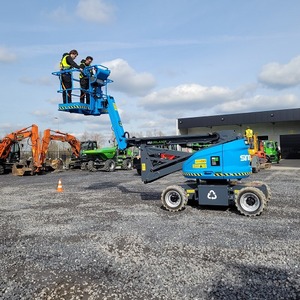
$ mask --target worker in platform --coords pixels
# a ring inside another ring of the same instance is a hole
[[[250,129],[249,125],[245,131],[245,136],[248,138],[253,138],[253,131],[254,130]]]
[[[250,145],[254,144],[253,143],[253,130],[248,126],[246,130],[245,131],[245,135]]]
[[[72,76],[71,72],[66,72],[61,75],[61,79],[63,92],[63,103],[72,103]],[[63,70],[69,70],[73,68],[80,69],[80,67],[74,60],[78,55],[78,51],[74,49],[69,52],[70,53],[65,53],[62,58],[60,65],[60,69]]]
[[[90,104],[90,93],[86,91],[89,89],[89,77],[82,71],[79,76],[80,80],[81,91],[80,96],[80,102],[83,103],[86,101],[86,104]],[[81,62],[80,67],[83,71],[86,67],[90,66],[93,60],[93,57],[89,56],[87,56],[85,60],[84,58]],[[92,73],[91,74],[92,76]]]

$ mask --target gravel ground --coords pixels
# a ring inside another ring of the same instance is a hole
[[[161,208],[160,193],[168,185],[181,183],[185,180],[178,172],[148,185],[143,184],[135,171],[117,171],[113,173],[72,170],[37,176],[15,177],[10,174],[1,176],[0,225],[1,231],[0,242],[0,299],[201,299],[300,299],[300,243],[299,216],[300,168],[273,167],[253,175],[245,181],[258,180],[266,182],[272,190],[272,198],[267,209],[260,217],[251,218],[240,215],[235,208],[196,207],[190,203],[183,212],[171,213]],[[56,192],[57,183],[60,178],[65,192]]]

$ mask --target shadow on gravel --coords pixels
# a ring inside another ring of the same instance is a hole
[[[122,183],[118,184],[114,182],[108,181],[104,182],[100,182],[92,184],[85,188],[85,190],[99,190],[115,188],[119,190],[124,194],[140,195],[140,197],[139,197],[141,200],[150,201],[150,200],[155,201],[160,200],[161,194],[160,192],[148,192],[142,191],[144,192],[139,191],[135,191],[122,186]]]
[[[160,200],[161,193],[157,192],[146,192],[134,191],[130,190],[127,188],[121,185],[117,186],[117,187],[122,193],[129,194],[139,194],[141,200],[149,201],[155,201]]]
[[[116,183],[109,181],[105,181],[107,182],[98,182],[90,185],[85,189],[88,190],[92,190],[107,189],[111,188],[116,187]]]
[[[193,201],[189,200],[188,202],[188,206],[193,207],[191,208],[197,209],[203,211],[223,211],[228,211],[231,213],[238,215],[240,215],[240,214],[234,205],[228,206],[215,206],[203,205],[199,205],[197,201]]]
[[[148,200],[153,201],[160,201],[160,199],[161,193],[157,193],[153,192],[155,193],[140,192],[141,200],[150,201]]]
[[[193,201],[189,200],[187,204],[187,206],[191,207],[200,211],[219,211],[223,212],[228,211],[235,214],[240,215],[240,214],[236,209],[235,207],[217,206],[202,205],[200,206],[197,201]],[[165,211],[169,211],[162,205],[160,208]],[[180,212],[185,210],[186,208],[185,206]]]
[[[299,299],[300,294],[299,287],[295,281],[294,277],[281,269],[261,267],[259,266],[253,266],[238,264],[233,264],[227,263],[226,271],[226,275],[220,275],[214,282],[208,294],[208,299],[266,299],[264,300],[273,299]]]

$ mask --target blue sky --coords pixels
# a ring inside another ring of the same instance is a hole
[[[176,118],[267,110],[299,107],[300,93],[300,2],[296,0],[221,0],[189,0],[185,1],[171,0],[67,0],[53,1],[30,0],[26,1],[1,1],[0,33],[1,101],[0,138],[10,132],[36,123],[42,131],[47,128],[56,129],[73,134],[80,138],[83,132],[98,133],[106,137],[111,137],[111,127],[108,116],[92,117],[58,112],[57,107],[62,95],[57,93],[58,78],[50,74],[58,69],[58,64],[62,54],[73,49],[78,49],[77,63],[88,55],[94,56],[94,63],[104,65],[111,69],[111,79],[115,82],[109,85],[109,94],[115,98],[125,130],[132,134],[152,134],[161,131],[166,135],[175,134]]]

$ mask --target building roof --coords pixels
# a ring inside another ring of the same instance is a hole
[[[265,111],[245,113],[230,114],[210,116],[197,117],[187,118],[178,118],[178,129],[182,129],[198,127],[206,127],[228,125],[240,125],[245,124],[268,123],[282,122],[293,121],[300,121],[300,108],[293,109]]]

